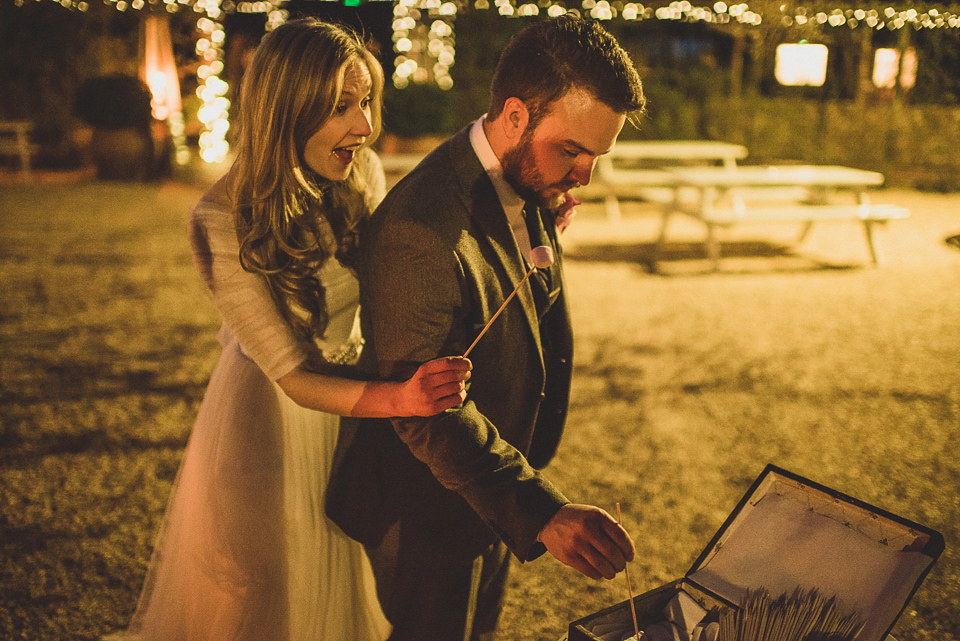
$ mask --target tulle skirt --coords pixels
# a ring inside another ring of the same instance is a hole
[[[362,546],[346,537],[324,514],[324,498],[338,431],[339,417],[305,409],[292,402],[244,355],[235,341],[228,344],[211,378],[177,476],[136,613],[122,639],[142,641],[381,641],[391,630],[377,602],[372,571]]]

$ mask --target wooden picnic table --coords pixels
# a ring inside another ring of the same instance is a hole
[[[21,173],[29,179],[31,172],[31,156],[39,149],[38,145],[30,143],[29,135],[33,128],[33,123],[29,121],[0,121],[0,155],[13,155],[19,157]]]
[[[714,269],[719,269],[720,247],[716,237],[717,228],[745,222],[771,222],[790,221],[803,223],[803,229],[797,242],[802,242],[815,222],[829,220],[857,221],[863,224],[871,260],[876,266],[882,261],[873,236],[874,227],[890,220],[909,217],[909,209],[892,205],[871,203],[868,189],[882,185],[884,178],[881,173],[842,166],[788,165],[767,165],[763,166],[668,168],[675,179],[672,201],[664,206],[658,246],[664,242],[669,218],[675,213],[687,214],[703,222],[706,227],[705,245]]]
[[[706,165],[717,165],[728,168],[737,167],[737,161],[747,157],[747,148],[742,145],[718,141],[690,140],[660,140],[656,141],[619,141],[610,152],[598,159],[592,185],[581,189],[580,193],[585,197],[596,195],[603,198],[608,219],[615,222],[621,218],[620,200],[629,198],[660,201],[672,198],[672,188],[675,183],[675,176],[667,170],[675,166]]]
[[[394,175],[399,178],[408,173],[422,161],[426,154],[410,153],[393,153],[389,154],[383,154],[379,156],[384,168],[385,173],[389,175]]]

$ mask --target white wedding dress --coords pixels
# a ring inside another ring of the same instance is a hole
[[[117,637],[135,641],[381,641],[391,629],[379,606],[371,568],[362,546],[346,537],[324,514],[325,491],[338,433],[339,417],[299,407],[273,381],[303,361],[305,353],[279,314],[262,279],[241,269],[237,256],[238,245],[231,211],[206,199],[195,208],[191,224],[195,258],[224,321],[219,337],[224,351],[211,377],[177,477],[140,599],[129,629]],[[352,272],[331,259],[320,272],[330,320],[322,347],[327,355],[358,344],[358,284]],[[382,182],[372,191],[377,201],[383,192]]]

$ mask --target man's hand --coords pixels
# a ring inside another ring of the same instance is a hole
[[[611,579],[626,567],[626,562],[633,559],[635,552],[634,544],[628,533],[604,510],[589,505],[567,504],[557,512],[541,531],[539,539],[556,559],[593,579],[604,578]]]

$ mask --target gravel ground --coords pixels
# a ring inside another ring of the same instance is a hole
[[[682,576],[763,466],[770,462],[945,533],[947,549],[893,630],[899,641],[960,639],[960,558],[955,548],[960,534],[960,252],[942,242],[960,231],[960,196],[883,190],[873,200],[906,205],[913,214],[877,234],[888,261],[880,268],[869,267],[861,229],[854,223],[819,224],[799,248],[786,247],[798,230],[788,224],[740,226],[725,236],[722,273],[711,273],[698,244],[703,231],[690,221],[677,220],[655,274],[650,274],[651,239],[657,235],[656,209],[636,203],[626,205],[623,222],[604,221],[600,204],[585,204],[565,243],[577,343],[577,365],[568,434],[547,475],[574,500],[593,503],[613,512],[618,501],[639,553],[630,571],[636,593]],[[191,264],[184,229],[185,216],[201,192],[195,183],[135,185],[40,180],[32,185],[0,184],[0,431],[0,639],[93,639],[124,624],[134,607],[159,519],[207,378],[217,357],[216,318]],[[551,559],[515,566],[498,639],[556,641],[570,621],[626,599],[625,581],[589,581]]]

